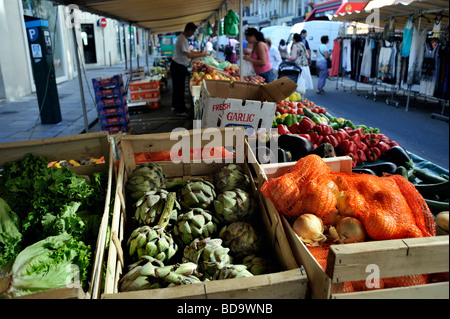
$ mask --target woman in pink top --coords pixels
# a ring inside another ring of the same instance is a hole
[[[263,34],[254,28],[248,28],[245,32],[246,39],[248,42],[247,48],[250,48],[250,50],[246,49],[243,58],[245,60],[251,62],[255,73],[261,76],[265,79],[266,83],[269,83],[275,80],[275,73],[270,62],[268,46],[265,43],[265,39]]]

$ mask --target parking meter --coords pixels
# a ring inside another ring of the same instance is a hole
[[[40,110],[41,124],[56,124],[62,120],[54,67],[53,60],[53,46],[51,34],[48,28],[48,21],[28,16],[24,16],[25,20],[33,73]]]

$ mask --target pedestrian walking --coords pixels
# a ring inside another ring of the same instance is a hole
[[[278,70],[280,63],[281,65],[282,59],[280,53],[276,47],[272,45],[272,42],[270,38],[266,38],[266,44],[268,45],[269,49],[269,53],[270,61],[272,65],[272,67],[276,75],[278,74]]]
[[[256,73],[265,79],[266,83],[269,83],[275,80],[275,73],[270,62],[269,49],[265,42],[264,34],[254,28],[248,28],[245,32],[245,36],[248,43],[245,51],[246,53],[243,57],[243,59],[252,63],[253,68]]]
[[[279,44],[278,49],[280,53],[280,55],[282,59],[282,61],[287,61],[289,59],[287,50],[287,46],[286,43],[284,39],[281,39]]]
[[[299,78],[297,82],[300,92],[305,90],[314,88],[310,71],[309,64],[309,54],[305,46],[302,42],[301,34],[296,33],[293,37],[293,43],[291,51],[290,61],[294,61],[300,67],[302,71]]]
[[[325,92],[323,89],[324,86],[328,75],[328,71],[327,60],[329,57],[329,53],[328,49],[327,44],[329,40],[328,36],[325,35],[321,37],[321,43],[318,48],[317,60],[316,61],[316,66],[318,70],[318,85],[316,93],[319,94],[324,94]]]
[[[173,91],[172,98],[172,109],[176,114],[178,116],[188,116],[188,115],[185,103],[185,86],[186,78],[189,74],[187,68],[190,64],[190,60],[195,58],[207,56],[207,51],[198,52],[190,49],[188,39],[193,36],[197,28],[194,23],[187,23],[184,30],[177,39],[175,46],[174,55],[173,53],[170,69],[172,80]]]
[[[309,55],[308,62],[310,66],[311,64],[311,50],[309,44],[307,40],[307,30],[303,29],[300,34],[301,38],[301,41],[304,45]]]

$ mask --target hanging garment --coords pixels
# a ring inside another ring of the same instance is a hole
[[[437,77],[437,70],[436,66],[440,44],[436,42],[434,47],[429,43],[425,43],[425,48],[424,55],[421,72],[421,77],[420,84],[419,93],[432,96],[434,94],[435,84]]]
[[[427,29],[419,31],[414,26],[413,36],[411,44],[411,48],[410,52],[408,70],[408,79],[407,81],[408,85],[416,84],[420,84],[420,78],[423,58],[424,52],[424,47],[427,35]]]
[[[414,25],[413,22],[414,16],[412,15],[407,21],[405,25],[403,36],[403,40],[402,49],[401,53],[402,57],[408,57],[410,53],[412,37],[413,37],[413,29]]]
[[[360,75],[365,77],[369,77],[371,76],[372,56],[372,45],[373,39],[372,39],[367,38],[365,43],[362,60],[361,65]]]
[[[329,76],[338,76],[339,72],[339,65],[341,46],[341,40],[339,39],[335,39],[334,42],[333,49],[331,57],[332,61],[332,66],[330,70],[329,71]]]
[[[395,37],[395,22],[393,18],[391,18],[389,22],[385,25],[383,33],[383,39],[385,40],[389,40]]]
[[[380,50],[379,58],[378,73],[378,78],[382,80],[383,81],[389,78],[390,72],[390,61],[392,52],[392,48],[390,47],[382,47]]]
[[[345,72],[351,72],[352,69],[351,64],[351,40],[349,39],[344,39],[342,42],[342,66]]]
[[[436,19],[433,27],[432,34],[431,38],[435,38],[439,39],[441,36],[441,20]]]

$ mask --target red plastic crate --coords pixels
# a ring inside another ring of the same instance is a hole
[[[140,81],[130,82],[129,88],[130,92],[138,92],[154,90],[159,90],[159,81],[146,82]]]

